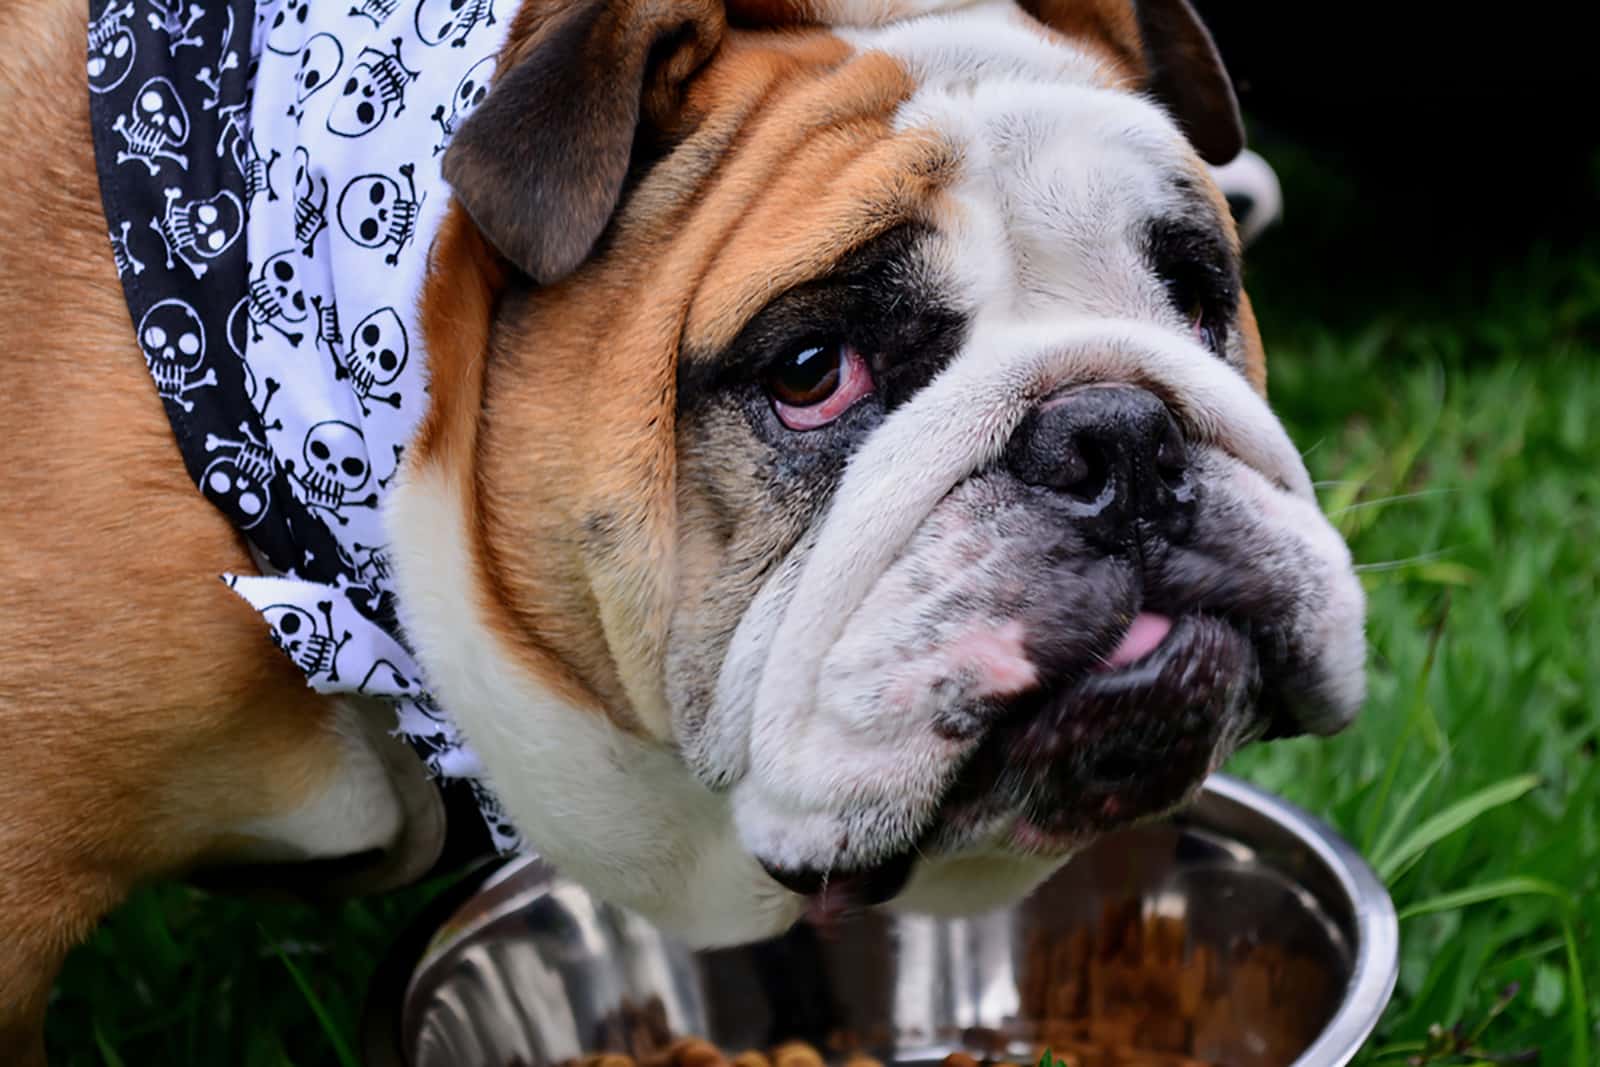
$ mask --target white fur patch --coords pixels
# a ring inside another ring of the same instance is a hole
[[[395,550],[402,619],[450,712],[483,760],[488,781],[531,845],[556,867],[610,901],[637,910],[694,943],[706,945],[746,940],[782,929],[798,916],[799,904],[770,881],[736,839],[725,800],[703,789],[671,750],[618,731],[606,718],[558,699],[540,679],[527,673],[482,615],[464,521],[465,499],[461,489],[436,470],[410,471],[391,493],[384,517]]]
[[[335,701],[334,726],[342,755],[330,781],[320,784],[302,805],[291,811],[247,821],[231,829],[248,842],[238,858],[246,862],[293,862],[340,857],[389,847],[402,832],[403,805],[379,755],[372,748],[361,718],[371,713],[345,700]]]

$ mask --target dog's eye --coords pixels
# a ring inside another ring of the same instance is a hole
[[[1235,257],[1215,230],[1180,219],[1161,219],[1152,223],[1147,236],[1147,248],[1151,264],[1172,306],[1183,318],[1195,338],[1216,356],[1225,359],[1229,326],[1237,312],[1239,296],[1238,266]]]
[[[791,430],[803,431],[818,428],[834,421],[862,397],[874,391],[873,378],[865,360],[853,347],[840,341],[825,344],[802,346],[784,357],[766,376],[763,383],[781,422]]]
[[[1163,279],[1172,303],[1184,317],[1197,341],[1213,353],[1220,355],[1219,316],[1211,308],[1211,301],[1207,299],[1208,290],[1202,267],[1182,266],[1165,270]]]

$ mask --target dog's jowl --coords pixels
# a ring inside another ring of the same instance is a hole
[[[755,938],[851,906],[967,911],[1017,897],[1099,833],[1174,809],[1239,746],[1267,736],[1340,730],[1363,701],[1363,599],[1343,543],[1319,512],[1301,458],[1267,405],[1265,358],[1240,273],[1238,236],[1210,172],[1243,146],[1235,99],[1205,32],[1183,0],[925,3],[528,0],[496,4],[229,2],[145,12],[112,0],[21,0],[31,40],[0,67],[5,92],[0,313],[3,528],[0,532],[0,727],[16,753],[0,773],[0,1046],[36,1058],[48,987],[64,953],[138,881],[193,873],[328,893],[396,887],[478,851],[531,848],[603,896],[705,945]]]

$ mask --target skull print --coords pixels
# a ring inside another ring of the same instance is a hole
[[[194,404],[186,395],[192,391],[217,384],[215,371],[208,367],[202,375],[196,376],[205,360],[206,346],[204,326],[194,308],[183,300],[173,298],[158,302],[146,312],[138,327],[138,340],[160,396],[192,412]]]
[[[374,696],[401,697],[415,696],[421,688],[410,679],[394,664],[384,657],[375,660],[363,680],[358,690],[364,694]]]
[[[283,0],[271,18],[265,42],[266,49],[284,55],[294,55],[300,51],[304,43],[305,26],[309,13],[310,0]]]
[[[317,33],[308,39],[300,54],[299,66],[294,76],[295,88],[295,101],[287,110],[287,114],[298,123],[304,118],[306,100],[335,80],[343,62],[343,49],[337,38],[327,33]]]
[[[102,14],[91,23],[88,29],[87,58],[87,70],[89,89],[96,93],[106,93],[118,87],[131,71],[137,56],[137,42],[126,22],[134,15],[134,5],[131,0],[119,9],[115,0],[109,0]]]
[[[162,159],[177,163],[181,169],[188,170],[188,159],[178,151],[187,143],[190,127],[189,116],[173,84],[165,77],[157,76],[149,79],[140,87],[130,112],[117,116],[112,128],[124,139],[125,148],[118,151],[116,159],[119,164],[135,161],[145,164],[152,176],[159,173],[160,165],[157,160]]]
[[[352,545],[352,553],[343,553],[343,558],[353,573],[356,580],[371,585],[375,585],[388,579],[392,571],[392,562],[387,552],[380,547],[367,546],[355,541]]]
[[[289,469],[308,507],[322,511],[343,526],[350,520],[341,512],[348,507],[377,508],[377,493],[371,491],[362,497],[356,496],[371,482],[372,472],[364,438],[359,429],[341,420],[326,420],[313,425],[306,435],[302,448],[303,467],[290,461]]]
[[[464,47],[472,30],[479,24],[492,25],[496,22],[493,10],[493,0],[419,0],[413,21],[418,35],[428,45],[435,46],[448,41],[455,47]]]
[[[343,590],[353,599],[364,602],[368,611],[381,611],[383,602],[389,595],[388,584],[393,566],[386,551],[378,547],[365,545],[354,540],[347,549],[342,543],[338,547],[339,558],[349,576]]]
[[[323,616],[321,621],[308,610],[295,604],[278,604],[266,606],[261,612],[271,627],[271,636],[280,649],[287,654],[304,673],[313,677],[323,674],[330,683],[339,681],[337,657],[351,637],[347,630],[336,640],[331,600],[317,603],[318,612]]]
[[[264,393],[256,375],[247,358],[247,336],[252,327],[249,315],[250,300],[248,293],[237,302],[230,313],[226,323],[226,332],[229,348],[240,362],[246,386],[247,397],[266,430],[282,430],[282,420],[275,419],[269,422],[267,418],[273,397],[280,390],[280,383],[270,376],[266,376]]]
[[[179,48],[186,46],[198,46],[204,43],[200,35],[190,36],[190,32],[198,21],[204,17],[206,11],[197,4],[190,4],[186,12],[182,0],[169,3],[168,0],[149,0],[152,10],[145,16],[152,30],[163,32],[168,40],[169,53],[175,55]]]
[[[398,410],[402,399],[399,392],[385,394],[378,391],[378,386],[388,386],[396,380],[405,368],[409,355],[407,335],[403,323],[393,308],[386,307],[369,314],[354,329],[349,350],[337,372],[338,377],[350,377],[365,414],[370,415],[369,402],[389,404]]]
[[[232,39],[235,23],[233,9],[230,5],[224,9],[226,18],[218,49],[218,57],[215,65],[202,67],[195,75],[196,80],[208,89],[211,95],[201,101],[202,110],[209,111],[216,109],[220,103],[222,92],[222,76],[224,72],[238,68],[239,54],[232,46]]]
[[[201,486],[206,495],[242,529],[251,529],[263,519],[271,506],[271,483],[275,472],[271,450],[252,433],[247,423],[240,423],[241,440],[231,440],[207,433],[204,444],[206,452],[217,454],[202,473]]]
[[[228,105],[219,107],[216,112],[219,123],[215,149],[215,156],[220,159],[228,152],[238,153],[238,142],[247,138],[249,131],[249,109],[246,102],[236,105]]]
[[[136,275],[141,274],[145,268],[145,264],[134,256],[129,246],[128,240],[131,222],[124,218],[120,223],[120,232],[109,232],[114,261],[119,278],[129,271]]]
[[[301,243],[303,256],[312,257],[315,239],[327,226],[326,208],[329,195],[327,178],[313,173],[309,156],[304,146],[295,148],[296,168],[294,182],[294,224],[296,239]]]
[[[363,48],[353,69],[341,86],[340,95],[330,110],[327,126],[329,131],[344,137],[360,137],[374,129],[389,115],[403,113],[405,88],[419,76],[404,65],[400,50],[403,38],[392,39],[393,54],[370,48]]]
[[[234,162],[244,179],[245,203],[252,204],[257,196],[265,192],[269,201],[276,201],[279,197],[272,184],[272,168],[281,156],[280,150],[275,147],[270,150],[270,155],[264,157],[257,147],[253,132],[249,137],[235,142]]]
[[[313,343],[324,348],[337,365],[338,359],[337,348],[343,341],[336,303],[331,300],[324,301],[319,295],[313,294],[310,299],[315,310],[316,320],[316,332]]]
[[[366,248],[379,249],[392,245],[394,250],[384,258],[391,265],[397,264],[399,250],[414,239],[420,206],[413,180],[414,166],[407,163],[400,166],[399,173],[407,184],[404,193],[397,181],[383,174],[368,174],[352,179],[341,193],[337,207],[337,214],[341,229],[352,242]]]
[[[452,94],[450,109],[448,115],[443,104],[437,105],[432,117],[441,127],[441,141],[433,148],[433,154],[437,155],[445,150],[459,125],[487,96],[495,68],[496,57],[491,55],[474,64],[464,75]]]
[[[213,197],[181,202],[179,189],[169,187],[165,190],[166,206],[162,219],[151,219],[149,224],[161,237],[166,247],[168,269],[174,268],[174,256],[183,261],[198,279],[207,272],[206,260],[216,258],[233,245],[243,231],[244,215],[241,203],[233,193],[224,188]]]
[[[398,6],[398,0],[362,0],[359,4],[350,8],[348,13],[350,17],[361,17],[370,20],[375,28],[379,26],[394,13]]]
[[[479,774],[466,742],[435,703],[395,626],[394,578],[377,511],[399,473],[406,445],[426,412],[427,378],[421,352],[411,361],[412,319],[435,217],[448,199],[437,158],[488,93],[509,20],[495,0],[184,0],[90,0],[81,20],[97,169],[102,179],[110,249],[140,348],[197,489],[245,539],[266,576],[227,577],[228,585],[262,614],[274,640],[319,691],[377,696],[394,705],[394,726],[440,775]],[[497,839],[515,833],[491,816]]]
[[[303,286],[303,281],[292,250],[285,250],[269,257],[251,280],[247,294],[247,315],[252,340],[259,342],[262,337],[261,328],[268,327],[274,329],[297,348],[304,336],[302,332],[289,330],[289,325],[304,322],[308,315],[308,299]]]

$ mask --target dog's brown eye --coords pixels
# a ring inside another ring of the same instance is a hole
[[[785,357],[766,377],[763,383],[779,418],[788,429],[804,431],[818,428],[833,421],[874,389],[873,378],[864,358],[849,344],[835,342],[800,348]]]
[[[778,403],[797,408],[813,406],[824,401],[837,390],[842,377],[845,351],[842,345],[836,343],[826,345],[804,347],[786,358],[769,376],[766,383],[768,391]]]

